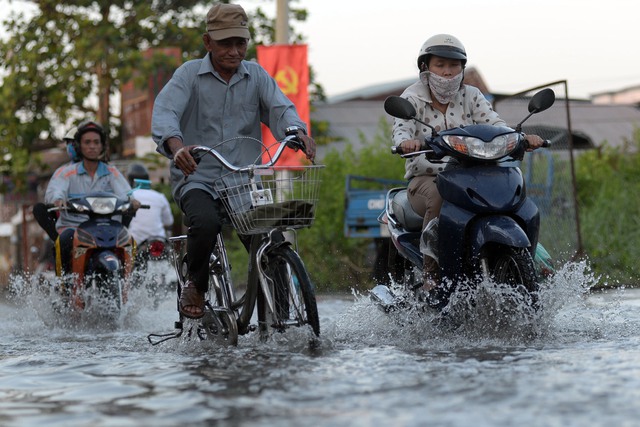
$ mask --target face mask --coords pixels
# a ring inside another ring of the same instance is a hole
[[[424,71],[420,73],[420,78],[421,82],[429,87],[434,96],[440,103],[445,104],[449,103],[454,97],[460,88],[463,78],[463,73],[460,73],[456,76],[450,79],[445,78],[429,72],[430,71]]]

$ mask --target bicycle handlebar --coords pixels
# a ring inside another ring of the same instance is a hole
[[[212,147],[202,146],[194,146],[192,149],[192,155],[196,158],[196,162],[199,162],[203,154],[209,154],[216,158],[227,170],[234,172],[243,172],[255,169],[264,169],[273,167],[284,151],[285,147],[290,146],[290,142],[295,147],[303,148],[303,144],[297,140],[297,136],[293,135],[287,135],[280,143],[276,152],[268,163],[260,164],[253,164],[242,166],[236,166],[227,161],[225,157]]]

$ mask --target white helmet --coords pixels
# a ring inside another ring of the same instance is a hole
[[[428,63],[429,55],[434,55],[446,58],[461,60],[463,68],[465,67],[467,60],[466,52],[462,43],[454,36],[447,34],[438,34],[431,37],[424,42],[419,53],[417,63],[419,69],[422,62],[423,63]]]
[[[66,133],[63,139],[64,141],[68,143],[74,141],[76,132],[77,132],[77,128],[75,127],[73,127]]]

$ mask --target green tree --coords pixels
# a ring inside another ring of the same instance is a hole
[[[135,2],[128,0],[76,0],[72,1],[32,0],[39,10],[31,17],[13,13],[2,23],[10,37],[0,43],[2,87],[0,93],[0,170],[16,179],[22,177],[29,166],[29,153],[38,137],[50,138],[60,126],[79,118],[94,117],[108,128],[112,147],[118,150],[120,121],[113,110],[111,101],[122,83],[131,80],[135,73],[141,83],[159,67],[175,69],[181,61],[158,55],[148,60],[143,59],[141,52],[148,48],[176,46],[182,49],[184,60],[203,56],[205,52],[201,40],[206,12],[212,3],[199,0],[155,0],[151,2]],[[254,48],[249,53],[249,59],[255,56],[255,44],[272,43],[274,22],[259,9],[250,19]],[[293,20],[306,20],[306,11],[292,8],[290,12]],[[295,41],[302,41],[302,37],[296,34]]]
[[[373,239],[355,238],[348,238],[344,236],[345,187],[347,174],[387,179],[402,180],[404,173],[404,162],[399,156],[390,155],[391,127],[385,119],[381,117],[376,135],[370,142],[361,135],[362,148],[356,151],[349,142],[343,151],[333,149],[324,156],[323,162],[326,166],[323,172],[316,220],[311,228],[303,230],[299,233],[300,252],[312,278],[320,291],[341,290],[370,286],[371,269],[367,267],[367,260],[372,252]]]
[[[582,233],[586,253],[594,271],[603,276],[600,286],[615,286],[620,283],[638,286],[640,279],[640,269],[638,262],[640,255],[640,202],[636,195],[640,192],[640,129],[636,129],[632,140],[619,147],[612,147],[606,143],[598,149],[585,152],[577,158],[576,173]]]

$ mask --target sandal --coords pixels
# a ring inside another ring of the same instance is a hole
[[[205,304],[204,294],[199,291],[193,282],[189,280],[182,286],[178,306],[178,311],[184,316],[191,319],[198,319],[203,317]]]

